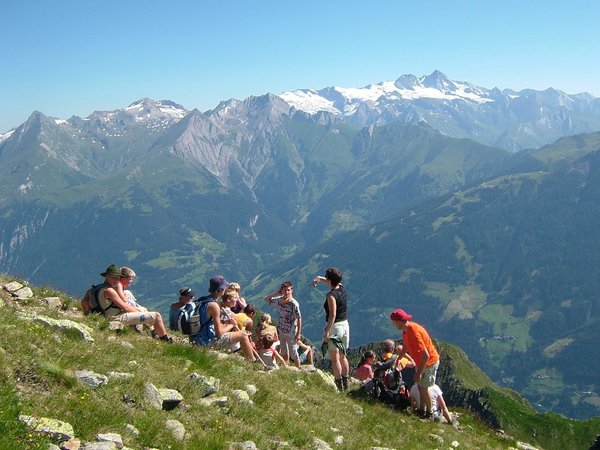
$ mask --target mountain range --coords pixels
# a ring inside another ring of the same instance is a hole
[[[191,285],[201,295],[210,276],[219,273],[242,284],[247,298],[262,307],[260,299],[285,279],[292,279],[301,302],[306,336],[318,340],[323,324],[322,305],[325,292],[309,287],[313,276],[331,265],[342,267],[351,297],[351,324],[353,345],[397,336],[387,317],[391,308],[405,307],[436,336],[461,346],[493,379],[524,393],[537,407],[583,418],[600,414],[597,373],[600,361],[589,349],[598,338],[598,205],[599,101],[588,94],[568,95],[551,88],[543,92],[488,89],[450,80],[436,71],[428,77],[401,76],[397,81],[353,89],[328,88],[224,101],[211,111],[188,110],[174,102],[142,99],[123,109],[60,120],[35,111],[25,123],[0,137],[0,270],[77,295],[100,280],[99,274],[110,263],[132,266],[139,274],[134,291],[144,304],[165,311],[182,285]]]
[[[448,136],[470,138],[482,143],[514,152],[526,148],[538,147],[552,142],[562,136],[597,131],[600,127],[600,99],[585,93],[570,95],[552,88],[541,91],[526,89],[518,92],[510,89],[485,88],[466,82],[449,80],[440,70],[426,76],[403,75],[394,81],[383,82],[360,88],[329,87],[319,90],[304,89],[281,94],[282,98],[299,110],[312,114],[324,111],[356,126],[381,125],[396,122],[411,124],[426,123]]]

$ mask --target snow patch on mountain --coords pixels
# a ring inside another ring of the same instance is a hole
[[[145,98],[131,104],[123,110],[134,116],[139,120],[143,120],[156,117],[157,116],[167,116],[176,119],[182,119],[188,112],[185,108],[171,101],[165,100],[159,101],[155,101],[151,99]]]
[[[13,134],[15,130],[14,129],[7,132],[8,133],[2,134],[0,132],[0,143],[1,143],[7,139]]]
[[[322,111],[344,115],[352,115],[356,110],[356,103],[363,102],[375,107],[382,101],[389,102],[400,102],[404,100],[412,101],[420,99],[433,99],[450,101],[461,100],[481,104],[495,101],[489,95],[489,90],[463,82],[451,81],[442,72],[436,71],[430,75],[418,78],[411,75],[404,75],[395,81],[388,81],[357,88],[346,88],[337,86],[316,91],[308,89],[284,92],[278,95],[289,104],[297,109],[313,114]],[[342,107],[336,106],[341,98],[346,104]]]
[[[334,102],[326,99],[317,92],[312,90],[297,90],[290,92],[285,92],[279,95],[279,96],[289,104],[297,109],[307,112],[307,113],[314,114],[320,111],[330,112],[336,114],[341,112],[333,106]]]

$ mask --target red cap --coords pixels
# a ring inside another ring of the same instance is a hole
[[[390,319],[393,321],[406,321],[410,320],[413,316],[400,309],[395,309],[390,315]]]

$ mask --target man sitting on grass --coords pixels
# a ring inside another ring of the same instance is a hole
[[[99,305],[104,310],[104,315],[125,325],[137,325],[142,324],[150,326],[154,326],[154,332],[159,339],[172,343],[172,338],[167,334],[162,317],[158,312],[152,311],[148,311],[144,308],[133,306],[122,298],[117,291],[123,289],[120,285],[122,274],[120,267],[112,264],[100,275],[105,277],[105,283],[108,287],[102,287],[98,292],[97,296]]]

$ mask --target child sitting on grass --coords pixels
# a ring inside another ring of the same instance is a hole
[[[258,352],[260,357],[268,368],[274,369],[278,368],[277,361],[284,366],[288,366],[286,362],[276,349],[279,339],[276,327],[272,323],[270,314],[265,313],[261,316],[259,324],[257,328],[257,336]]]
[[[362,381],[369,380],[373,378],[374,374],[372,366],[377,360],[376,354],[371,350],[365,351],[360,362],[355,370],[355,377]]]

